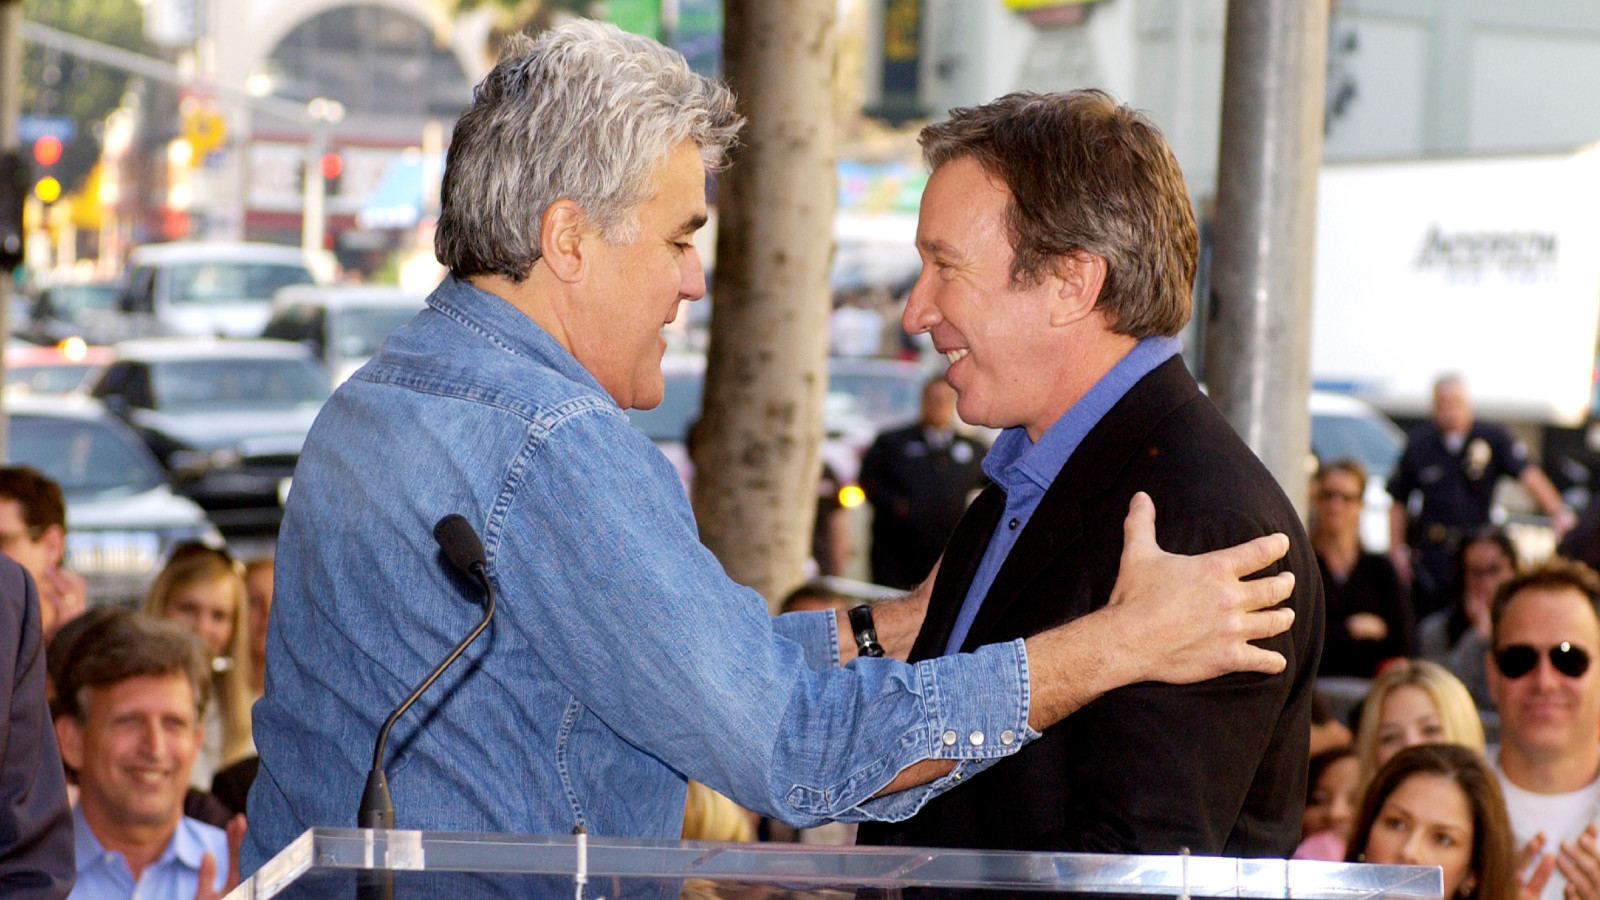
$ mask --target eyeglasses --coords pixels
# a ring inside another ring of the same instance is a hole
[[[1527,644],[1512,644],[1495,651],[1494,657],[1497,668],[1503,676],[1509,679],[1518,679],[1528,674],[1537,666],[1540,653],[1539,649]],[[1546,654],[1553,668],[1562,675],[1573,678],[1581,677],[1589,668],[1590,658],[1588,652],[1567,642],[1547,648]]]
[[[1361,494],[1357,493],[1349,493],[1330,490],[1321,490],[1318,495],[1319,499],[1325,502],[1337,500],[1348,503],[1355,503],[1362,500]]]

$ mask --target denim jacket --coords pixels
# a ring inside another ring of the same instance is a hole
[[[730,581],[698,538],[687,499],[672,466],[565,349],[509,303],[448,277],[419,314],[329,400],[304,445],[278,543],[274,604],[268,634],[265,696],[254,707],[254,734],[262,762],[250,796],[244,870],[250,872],[309,826],[353,826],[377,731],[388,714],[482,617],[482,589],[450,568],[430,534],[439,518],[459,512],[481,533],[499,606],[490,627],[393,727],[384,757],[399,829],[565,834],[581,823],[593,835],[676,839],[680,832],[687,777],[702,781],[751,809],[803,827],[831,820],[897,820],[1038,736],[1027,727],[1028,668],[1021,640],[910,666],[891,659],[859,659],[840,667],[832,614],[769,615],[763,597]],[[930,784],[872,800],[900,769],[927,758],[958,761],[951,773]]]

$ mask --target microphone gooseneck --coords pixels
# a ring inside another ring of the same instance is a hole
[[[393,828],[394,812],[383,768],[383,756],[387,738],[392,727],[398,719],[434,682],[487,627],[494,613],[496,602],[495,593],[486,573],[486,557],[481,541],[470,523],[459,514],[452,514],[440,520],[434,528],[434,536],[446,558],[459,570],[476,579],[486,592],[485,613],[481,621],[390,715],[381,728],[375,743],[372,768],[369,773],[358,813],[358,828]]]

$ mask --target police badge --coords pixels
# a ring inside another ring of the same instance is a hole
[[[1474,438],[1467,445],[1463,454],[1463,469],[1469,479],[1475,481],[1483,478],[1491,460],[1491,449],[1487,441],[1481,438]]]

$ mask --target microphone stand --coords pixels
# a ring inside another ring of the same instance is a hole
[[[389,830],[394,828],[394,810],[383,767],[383,755],[388,734],[397,720],[437,679],[486,628],[493,616],[496,603],[495,593],[486,573],[485,563],[474,559],[467,571],[478,580],[486,592],[486,610],[482,620],[425,679],[421,682],[383,724],[375,745],[372,764],[361,799],[357,819],[360,829]],[[393,871],[383,868],[361,869],[357,874],[357,900],[393,900]]]

